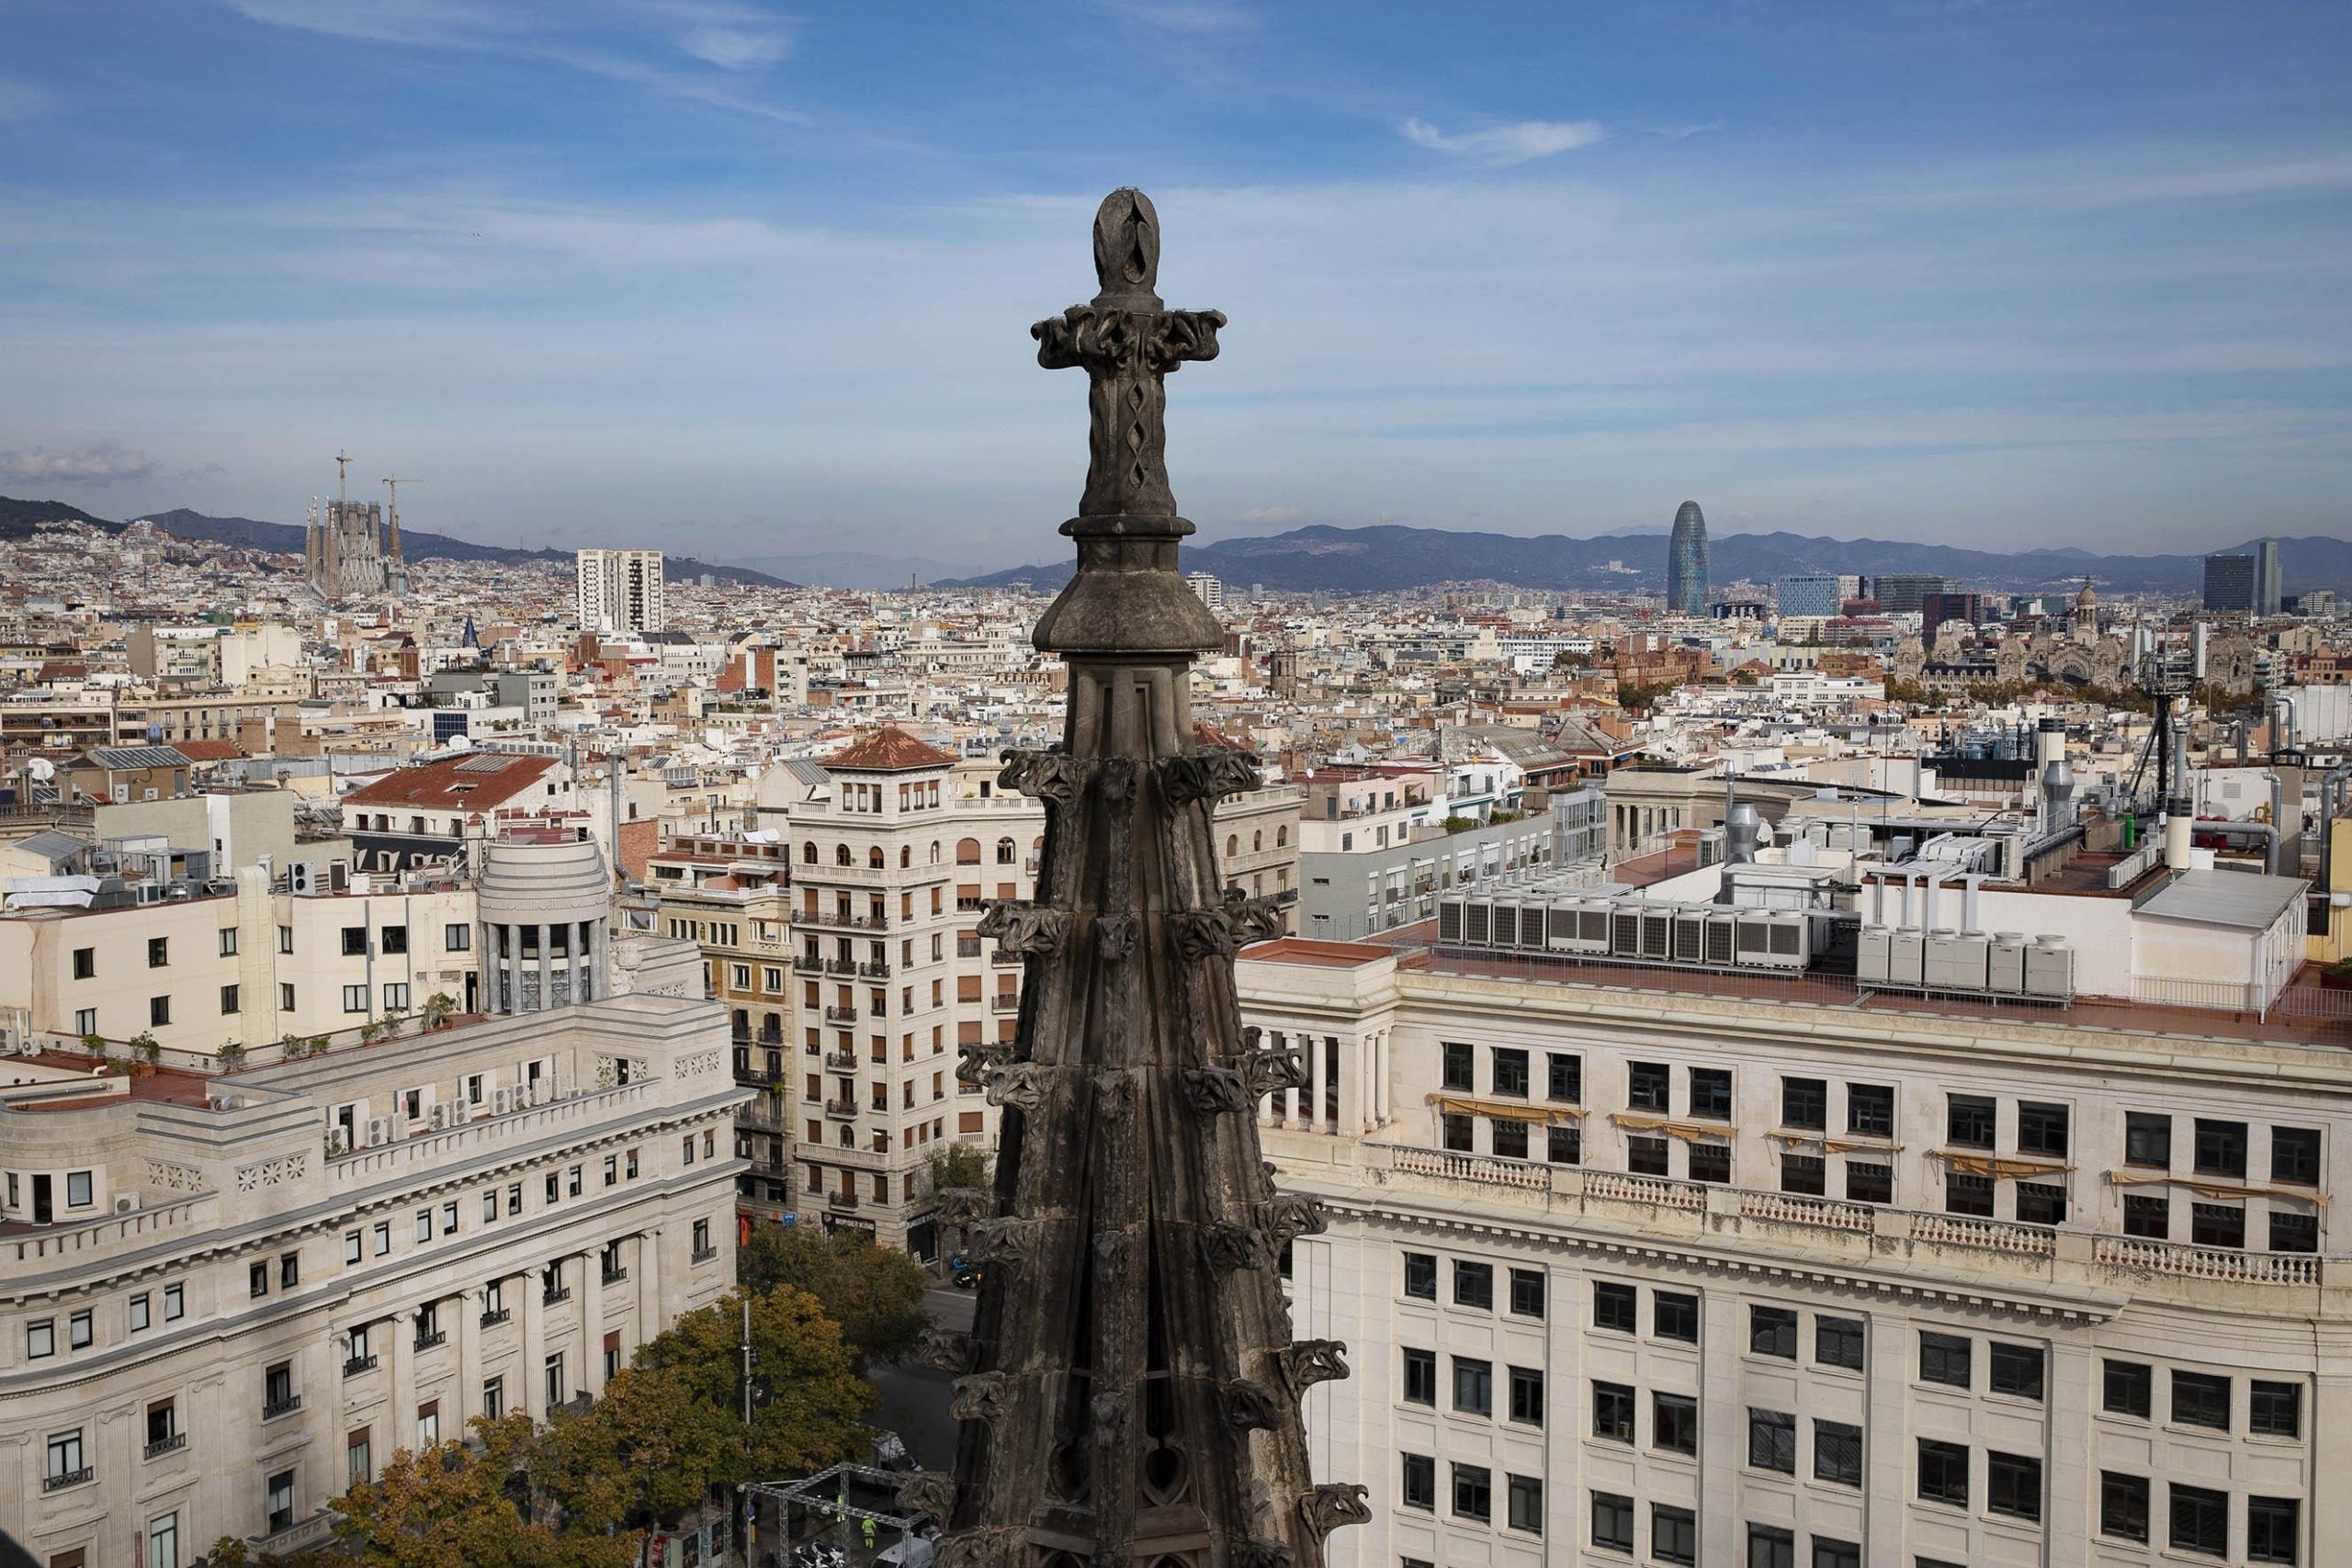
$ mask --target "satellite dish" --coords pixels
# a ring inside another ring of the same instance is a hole
[[[453,752],[467,752],[474,749],[469,735],[460,732],[454,733],[447,739],[447,749]]]
[[[46,783],[54,777],[55,764],[50,759],[36,757],[28,761],[25,766],[26,774],[36,783]]]

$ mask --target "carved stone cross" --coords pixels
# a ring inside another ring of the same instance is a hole
[[[1104,198],[1094,221],[1093,248],[1100,291],[1091,303],[1071,306],[1061,315],[1033,325],[1040,366],[1049,369],[1083,367],[1091,378],[1090,467],[1079,513],[1083,516],[1173,516],[1176,510],[1165,464],[1165,378],[1188,361],[1213,359],[1218,352],[1216,332],[1227,323],[1221,311],[1168,310],[1156,290],[1159,237],[1156,210],[1143,192],[1125,186]]]

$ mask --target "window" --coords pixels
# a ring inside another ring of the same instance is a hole
[[[1669,1068],[1665,1064],[1634,1062],[1629,1065],[1628,1103],[1634,1109],[1664,1112],[1669,1109]]]
[[[2320,1171],[2320,1134],[2317,1129],[2274,1127],[2272,1131],[2271,1172],[2273,1180],[2292,1185],[2316,1186]]]
[[[1747,1528],[1747,1551],[1746,1568],[1795,1568],[1794,1536],[1791,1530],[1778,1527],[1750,1524]]]
[[[1798,1314],[1794,1310],[1752,1305],[1749,1316],[1749,1349],[1751,1353],[1794,1360],[1797,1355]]]
[[[279,1261],[279,1285],[281,1289],[294,1289],[300,1284],[300,1253],[290,1252],[281,1255]],[[379,1224],[378,1227],[381,1251],[389,1251],[389,1240],[385,1226]]]
[[[2192,1225],[2192,1241],[2199,1246],[2231,1248],[2243,1247],[2245,1237],[2245,1211],[2242,1205],[2195,1201],[2190,1204]]]
[[[1668,1139],[1656,1136],[1628,1135],[1627,1141],[1627,1169],[1633,1174],[1663,1177],[1669,1175]]]
[[[89,1207],[94,1201],[93,1178],[90,1171],[69,1171],[66,1182],[66,1203],[69,1208]]]
[[[1552,1100],[1574,1103],[1581,1100],[1581,1057],[1574,1055],[1550,1052],[1547,1055],[1547,1097]]]
[[[1496,1118],[1491,1121],[1491,1153],[1499,1157],[1524,1159],[1528,1156],[1529,1142],[1527,1123],[1513,1119]]]
[[[2174,1549],[2223,1557],[2227,1551],[2228,1499],[2225,1492],[2175,1483],[2169,1487],[2169,1543]]]
[[[1695,1514],[1690,1509],[1656,1503],[1652,1514],[1651,1554],[1657,1562],[1675,1564],[1692,1564],[1696,1562],[1696,1533]]]
[[[1826,1190],[1826,1162],[1825,1156],[1784,1152],[1781,1155],[1781,1189],[1785,1192],[1807,1196],[1824,1196]]]
[[[81,1427],[48,1436],[46,1446],[46,1483],[51,1488],[57,1488],[89,1477],[85,1460]]]
[[[2102,1408],[2109,1413],[2123,1415],[2145,1419],[2152,1415],[2153,1371],[2147,1364],[2107,1359],[2103,1365],[2103,1389]]]
[[[2290,1213],[2274,1207],[2268,1212],[2267,1224],[2269,1250],[2281,1252],[2316,1252],[2318,1237],[2316,1214]]]
[[[1815,1419],[1814,1433],[1814,1475],[1817,1480],[1859,1488],[1863,1483],[1863,1455],[1861,1428],[1856,1425]]]
[[[2069,1108],[2064,1104],[2020,1100],[2018,1106],[2018,1149],[2024,1153],[2063,1157],[2069,1153]]]
[[[1593,1327],[1631,1334],[1637,1332],[1637,1289],[1634,1285],[1603,1281],[1593,1284]]]
[[[150,1027],[166,1027],[171,1021],[170,998],[166,995],[150,998]]]
[[[1453,1512],[1455,1517],[1480,1522],[1491,1519],[1491,1472],[1486,1467],[1456,1463],[1452,1466],[1453,1490]]]
[[[1530,1091],[1530,1054],[1524,1049],[1497,1047],[1491,1051],[1491,1091],[1498,1096],[1526,1098]]]
[[[2041,1518],[2042,1465],[2041,1459],[1987,1450],[1987,1509],[1992,1513],[2034,1521]]]
[[[1694,1181],[1722,1184],[1729,1182],[1731,1176],[1731,1149],[1726,1144],[1695,1144],[1689,1146],[1688,1164],[1688,1178]]]
[[[145,1330],[151,1325],[151,1298],[148,1292],[137,1292],[129,1299],[129,1330],[134,1333]]]
[[[1544,1315],[1546,1290],[1544,1273],[1540,1270],[1511,1269],[1509,1274],[1510,1294],[1510,1312],[1515,1314],[1540,1318]]]
[[[172,1284],[164,1288],[164,1322],[177,1321],[185,1315],[184,1296],[184,1286]]]
[[[53,1355],[55,1350],[54,1319],[40,1319],[28,1323],[27,1330],[27,1359],[43,1359]]]
[[[1509,1369],[1509,1416],[1511,1421],[1541,1427],[1544,1421],[1544,1382],[1543,1372],[1539,1370],[1513,1367]]]
[[[1750,1408],[1748,1414],[1747,1464],[1759,1469],[1793,1475],[1796,1468],[1796,1436],[1795,1416],[1788,1413]]]
[[[1426,1455],[1407,1453],[1402,1456],[1401,1502],[1403,1506],[1424,1511],[1434,1511],[1436,1501],[1434,1459]]]
[[[366,1014],[369,1010],[368,987],[365,984],[345,985],[342,988],[342,1007],[345,1013]]]
[[[1994,1341],[1988,1348],[1988,1384],[1990,1392],[2040,1402],[2044,1396],[2044,1354],[2040,1347]]]
[[[1442,1147],[1451,1151],[1467,1153],[1475,1152],[1475,1122],[1470,1115],[1446,1111],[1441,1115]]]
[[[1455,1356],[1453,1362],[1453,1408],[1457,1413],[1487,1416],[1492,1414],[1492,1365],[1488,1360]]]
[[[277,951],[282,954],[291,954],[294,951],[294,934],[292,927],[280,925],[277,929]]]
[[[385,982],[382,990],[383,1006],[388,1010],[406,1010],[409,1005],[409,985],[405,982]]]
[[[449,1201],[441,1204],[441,1232],[444,1236],[457,1234],[458,1227],[458,1207],[457,1201]]]
[[[1467,1044],[1448,1043],[1442,1044],[1442,1087],[1447,1089],[1470,1092],[1475,1090],[1474,1048]]]
[[[2300,1415],[2301,1388],[2300,1384],[2254,1380],[2249,1384],[2249,1434],[2291,1438],[2300,1438]]]
[[[345,956],[366,956],[368,951],[366,928],[362,926],[347,926],[341,929],[341,953]]]
[[[296,989],[292,982],[281,982],[279,986],[281,1011],[293,1011],[296,1005]]]
[[[2126,1235],[2163,1240],[2168,1238],[2171,1201],[2168,1197],[2134,1194],[2126,1194],[2123,1199],[2123,1231]]]
[[[1653,1447],[1665,1450],[1693,1454],[1697,1451],[1699,1416],[1696,1399],[1691,1396],[1657,1393],[1653,1395]]]
[[[560,1353],[547,1356],[544,1366],[544,1388],[547,1404],[550,1409],[565,1403],[566,1393],[564,1356]]]
[[[470,925],[463,923],[447,923],[445,927],[444,942],[445,951],[452,953],[468,951],[470,946]]]
[[[482,1219],[484,1224],[491,1224],[496,1221],[499,1215],[497,1192],[493,1190],[486,1192],[482,1195]]]
[[[1849,1118],[1848,1129],[1850,1133],[1871,1136],[1892,1136],[1894,1130],[1894,1089],[1890,1086],[1849,1083],[1847,1087]]]
[[[1435,1301],[1437,1297],[1437,1259],[1431,1255],[1408,1252],[1403,1255],[1403,1293],[1408,1297]]]
[[[1690,1114],[1694,1117],[1714,1120],[1729,1120],[1732,1114],[1733,1094],[1732,1074],[1728,1069],[1689,1068]]]
[[[2127,1165],[2163,1169],[2170,1167],[2171,1117],[2166,1114],[2132,1111],[2126,1112],[2124,1161]]]
[[[147,942],[147,959],[149,967],[157,968],[168,966],[168,937],[150,937]]]
[[[220,1013],[225,1016],[238,1013],[241,1010],[240,987],[235,984],[222,985],[219,989]]]
[[[1435,1353],[1430,1350],[1408,1347],[1402,1349],[1402,1397],[1405,1402],[1434,1406],[1436,1401],[1437,1371]]]
[[[1850,1201],[1886,1204],[1893,1201],[1892,1185],[1893,1168],[1892,1164],[1858,1162],[1849,1160],[1846,1167],[1846,1197]]]
[[[2148,1540],[2150,1496],[2150,1483],[2146,1478],[2110,1472],[2101,1472],[2099,1533],[2109,1538],[2142,1543]]]
[[[1591,1495],[1591,1542],[1595,1547],[1630,1555],[1634,1550],[1634,1502],[1631,1498],[1618,1495],[1595,1492]]]
[[[1969,1450],[1964,1446],[1926,1438],[1917,1439],[1917,1495],[1922,1501],[1937,1502],[1965,1507],[1969,1500]]]
[[[72,962],[72,974],[74,980],[95,978],[95,950],[91,948],[80,948],[73,950]]]
[[[1994,1182],[1992,1177],[1955,1171],[1946,1173],[1946,1211],[1954,1214],[1990,1218],[1994,1213]]]
[[[1696,1295],[1661,1291],[1653,1291],[1653,1332],[1657,1337],[1696,1343],[1699,1337],[1699,1300]]]
[[[1860,1544],[1815,1535],[1812,1540],[1812,1568],[1862,1568]]]
[[[492,1377],[484,1382],[482,1398],[482,1410],[484,1417],[496,1421],[503,1413],[503,1377]]]
[[[608,1187],[618,1183],[618,1156],[607,1155],[604,1157],[603,1168],[603,1184]]]
[[[274,1473],[267,1478],[266,1484],[266,1504],[267,1514],[267,1529],[273,1533],[290,1529],[294,1521],[294,1491],[295,1472],[289,1470]]]
[[[1863,1321],[1824,1315],[1815,1317],[1815,1362],[1821,1365],[1860,1371],[1863,1364],[1864,1342]]]
[[[2177,1424],[2228,1430],[2230,1427],[2231,1381],[2228,1377],[2175,1371],[2171,1375],[2172,1401],[2171,1419]]]
[[[270,1289],[268,1266],[261,1261],[249,1265],[249,1296],[254,1300],[267,1296]],[[347,1246],[346,1250],[346,1261],[352,1261]]]
[[[362,1428],[346,1438],[346,1472],[348,1484],[354,1486],[368,1483],[372,1476],[369,1433],[368,1428]]]
[[[384,954],[405,954],[408,951],[408,931],[405,925],[382,927],[379,935],[379,952]]]
[[[2246,1557],[2252,1562],[2293,1564],[2299,1562],[2300,1528],[2299,1523],[2300,1506],[2297,1499],[2248,1496],[2246,1518]]]
[[[1552,1125],[1546,1129],[1546,1158],[1551,1164],[1577,1165],[1581,1160],[1581,1128],[1573,1124]]]
[[[2245,1123],[2199,1118],[2195,1122],[2194,1167],[2198,1174],[2220,1175],[2243,1180],[2247,1171],[2247,1131]]]
[[[1456,1305],[1491,1311],[1493,1304],[1493,1270],[1491,1265],[1456,1260],[1453,1267],[1453,1302]]]
[[[1948,1142],[1958,1146],[1990,1149],[1995,1146],[1996,1101],[1989,1097],[1951,1094],[1948,1099]]]
[[[1782,1078],[1781,1124],[1788,1128],[1819,1131],[1826,1128],[1826,1083],[1822,1078]]]
[[[95,1008],[76,1009],[74,1015],[74,1032],[85,1037],[97,1032],[96,1011]]]
[[[2014,1186],[2015,1218],[2020,1223],[2051,1225],[2062,1224],[2065,1220],[2066,1196],[2064,1185],[2019,1180]]]
[[[1592,1434],[1596,1438],[1629,1444],[1633,1443],[1636,1404],[1635,1390],[1629,1386],[1596,1381],[1592,1385]]]
[[[1972,1359],[1973,1341],[1970,1337],[1923,1330],[1920,1335],[1920,1381],[1966,1390],[1972,1387],[1973,1374]]]
[[[1514,1474],[1507,1476],[1507,1526],[1511,1529],[1540,1535],[1544,1529],[1543,1483],[1540,1479]]]

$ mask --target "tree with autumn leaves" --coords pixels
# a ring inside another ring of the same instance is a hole
[[[335,1549],[279,1561],[292,1568],[623,1568],[636,1561],[644,1531],[676,1521],[704,1501],[713,1487],[799,1474],[864,1453],[874,1390],[859,1376],[857,1357],[815,1296],[789,1285],[751,1296],[753,1406],[749,1426],[742,1419],[741,1294],[688,1314],[638,1351],[637,1364],[617,1373],[596,1401],[540,1426],[523,1414],[474,1421],[469,1438],[394,1454],[377,1477],[336,1499]],[[216,1568],[250,1560],[232,1538],[208,1554]]]

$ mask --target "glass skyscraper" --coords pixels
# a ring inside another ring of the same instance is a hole
[[[1667,597],[1668,612],[1692,615],[1705,615],[1709,587],[1709,549],[1704,517],[1697,502],[1686,500],[1676,513],[1669,541]]]

